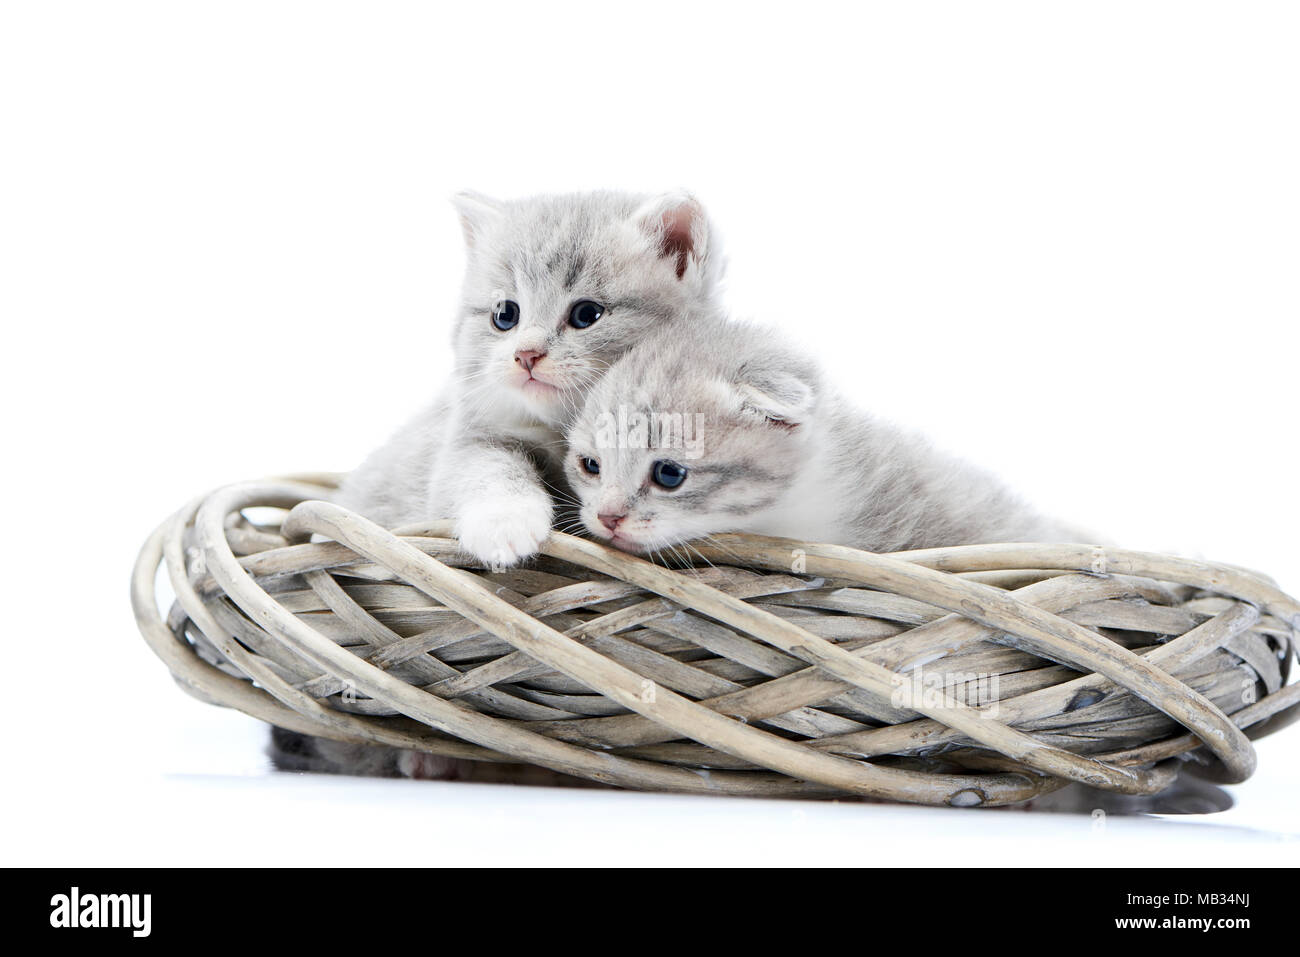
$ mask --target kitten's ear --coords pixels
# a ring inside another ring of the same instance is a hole
[[[737,386],[743,411],[760,416],[769,422],[794,429],[806,420],[816,403],[816,388],[812,377],[800,371],[766,367],[744,368]]]
[[[677,278],[684,278],[689,267],[693,265],[702,270],[708,258],[709,226],[703,207],[696,198],[682,190],[654,197],[640,206],[633,215],[633,219],[658,245],[661,257],[670,257],[675,261]]]
[[[503,207],[500,202],[483,194],[471,191],[462,191],[452,196],[452,202],[459,214],[467,246],[472,249],[486,228],[501,216]]]

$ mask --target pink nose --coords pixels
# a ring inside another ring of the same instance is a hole
[[[515,361],[520,364],[525,370],[530,371],[539,359],[545,357],[546,352],[534,350],[519,350],[515,356]]]
[[[602,524],[611,532],[615,530],[619,523],[626,517],[626,513],[614,513],[600,512],[598,517]]]

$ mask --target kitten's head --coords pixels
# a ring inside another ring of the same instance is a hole
[[[710,251],[710,227],[700,203],[686,193],[671,193],[653,197],[611,192],[594,192],[502,202],[467,192],[456,197],[469,252],[461,315],[455,334],[458,370],[480,405],[500,404],[558,424],[575,408],[581,394],[632,345],[661,325],[711,305],[719,258]]]
[[[822,389],[816,367],[767,331],[742,324],[708,321],[647,340],[619,361],[593,390],[569,430],[566,475],[580,503],[579,517],[590,534],[627,551],[652,551],[718,532],[747,530],[755,515],[776,504],[791,486],[805,462],[815,436]]]

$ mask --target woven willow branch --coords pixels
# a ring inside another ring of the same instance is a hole
[[[179,511],[148,538],[135,568],[131,597],[142,634],[184,688],[197,697],[299,732],[484,761],[523,762],[621,787],[755,795],[862,795],[924,804],[999,805],[1020,802],[1072,782],[1132,794],[1153,793],[1172,784],[1182,755],[1213,764],[1224,781],[1243,781],[1256,767],[1251,740],[1300,718],[1300,683],[1288,683],[1300,606],[1263,576],[1233,567],[1095,546],[1019,544],[966,546],[883,555],[758,536],[722,535],[692,549],[700,567],[669,567],[556,532],[531,567],[490,574],[459,555],[447,521],[389,531],[329,502],[337,477],[312,475],[221,488]],[[155,590],[162,564],[176,600],[164,618]],[[971,676],[982,694],[970,702]]]

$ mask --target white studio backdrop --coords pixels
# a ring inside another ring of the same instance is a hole
[[[587,188],[692,189],[710,210],[729,255],[728,296],[736,314],[791,328],[860,402],[1001,473],[1035,502],[1124,544],[1255,566],[1300,592],[1300,519],[1294,505],[1300,239],[1300,12],[1285,3],[700,4],[377,4],[12,3],[0,8],[0,314],[5,323],[6,541],[3,557],[15,707],[40,716],[39,735],[8,725],[6,744],[44,785],[3,799],[33,804],[66,776],[165,774],[177,739],[164,729],[198,720],[215,741],[224,719],[181,696],[135,634],[125,591],[133,554],[154,525],[191,496],[228,481],[294,471],[347,469],[433,394],[448,372],[449,325],[462,269],[461,236],[447,196],[464,187],[502,196]],[[210,742],[196,741],[182,763],[196,771]]]

